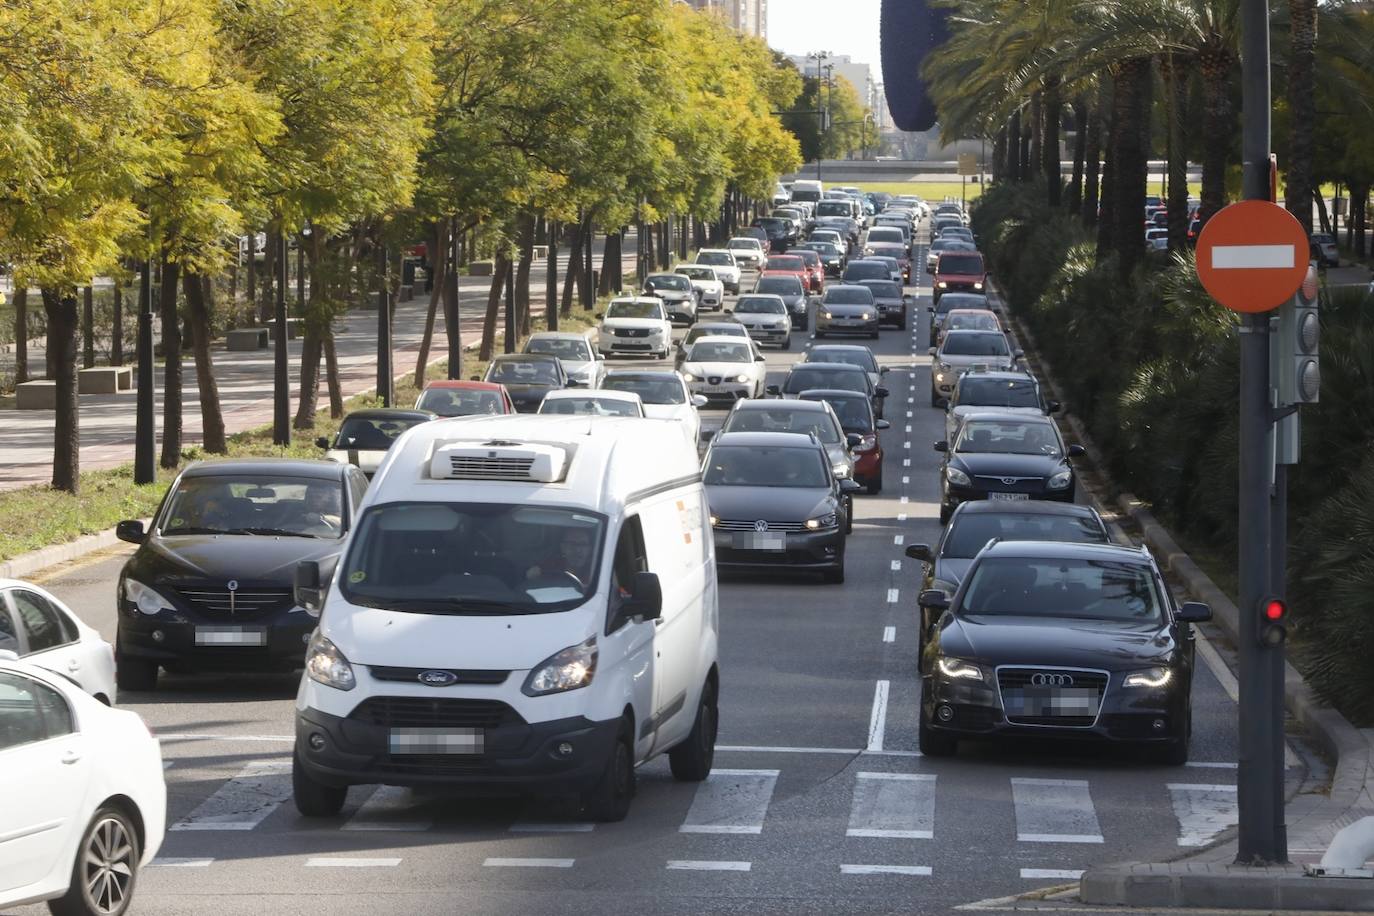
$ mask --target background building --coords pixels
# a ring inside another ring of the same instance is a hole
[[[822,62],[822,66],[833,66],[835,74],[843,76],[855,89],[862,104],[873,112],[876,120],[882,112],[882,117],[887,118],[886,102],[880,91],[880,85],[874,81],[870,64],[853,61],[849,55],[831,55]],[[817,78],[817,59],[799,55],[788,55],[788,57],[806,77]]]
[[[692,6],[699,9],[709,9],[718,11],[739,33],[766,39],[767,9],[767,0],[685,0]]]

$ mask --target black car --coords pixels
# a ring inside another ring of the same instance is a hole
[[[326,451],[324,457],[328,460],[351,464],[360,468],[370,480],[392,444],[406,429],[437,418],[435,413],[425,410],[394,408],[379,408],[354,411],[344,417],[334,438],[320,437],[316,440],[316,446]]]
[[[1080,543],[1110,543],[1110,537],[1098,512],[1089,506],[1072,503],[1029,501],[1006,503],[995,501],[965,502],[955,509],[936,546],[920,543],[907,545],[905,556],[923,562],[922,592],[934,589],[953,594],[961,583],[978,552],[992,540],[1039,541],[1058,541]],[[919,639],[923,643],[934,622],[923,607]]]
[[[848,262],[842,276],[843,282],[847,284],[857,284],[864,280],[892,280],[892,272],[885,263],[874,260],[859,258]]]
[[[793,247],[814,251],[820,259],[826,275],[838,277],[842,272],[847,262],[844,250],[834,242],[822,241],[807,241]]]
[[[293,601],[294,572],[299,561],[318,561],[330,575],[369,482],[353,465],[324,461],[273,459],[237,459],[193,463],[171,484],[146,533],[140,520],[119,522],[117,536],[140,546],[121,571],[118,587],[117,683],[122,690],[154,689],[160,667],[175,671],[224,670],[293,670],[302,666],[305,644],[317,621]]]
[[[880,324],[889,323],[900,329],[906,329],[906,307],[912,300],[911,296],[904,293],[901,285],[890,280],[866,279],[859,281],[859,285],[867,287],[873,293],[875,305],[878,307]]]
[[[939,617],[919,659],[922,685],[918,728],[920,752],[930,757],[956,754],[959,738],[1022,735],[1038,738],[1093,739],[1142,745],[1162,762],[1177,766],[1187,762],[1191,723],[1191,683],[1194,666],[1194,624],[1211,618],[1207,604],[1176,604],[1148,550],[1113,545],[1004,541],[982,549],[953,598],[941,590],[922,593],[920,602]]]
[[[835,478],[824,444],[812,436],[795,433],[736,432],[717,435],[705,456],[703,478],[710,508],[718,569],[793,569],[821,571],[828,582],[844,582],[846,532],[849,524],[845,497],[860,487],[852,480]]]
[[[770,216],[757,218],[754,222],[753,226],[763,229],[767,236],[770,254],[776,254],[784,252],[796,241],[795,226],[789,221],[783,218]]]
[[[752,293],[780,296],[784,301],[794,328],[801,330],[808,330],[809,323],[808,318],[810,299],[801,277],[794,275],[759,276]]]
[[[1022,414],[988,412],[970,414],[964,419],[954,444],[940,439],[934,450],[944,453],[941,469],[942,498],[940,512],[941,524],[947,522],[955,507],[964,502],[977,500],[1014,501],[1037,499],[1074,502],[1075,476],[1069,459],[1084,454],[1083,446],[1075,445],[1066,447],[1052,419]]]
[[[835,389],[861,392],[869,396],[876,416],[882,417],[885,399],[889,393],[886,387],[875,385],[869,373],[857,366],[840,363],[805,362],[793,365],[781,386],[767,386],[766,393],[772,396],[797,397],[804,391],[815,389]]]
[[[574,380],[569,380],[559,358],[549,354],[502,354],[493,358],[482,381],[504,384],[518,412],[537,412],[545,394],[552,390],[581,386]]]

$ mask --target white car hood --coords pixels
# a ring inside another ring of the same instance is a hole
[[[521,670],[530,669],[563,647],[578,644],[588,637],[586,616],[577,612],[521,615],[466,616],[403,612],[368,608],[341,614],[327,613],[322,629],[354,665]]]
[[[603,320],[602,325],[603,330],[624,329],[639,329],[662,330],[666,322],[659,319],[621,318],[608,318]]]
[[[766,313],[735,313],[735,318],[738,322],[747,327],[757,327],[782,326],[790,323],[790,319],[785,315]]]
[[[644,409],[646,417],[654,419],[686,421],[691,419],[694,409],[692,405],[684,403],[676,405],[667,404],[663,405],[655,404],[645,404]]]
[[[709,376],[719,376],[733,378],[742,374],[753,375],[751,363],[729,362],[689,362],[684,363],[681,371],[698,377]]]
[[[723,294],[723,283],[718,280],[711,281],[701,280],[691,280],[693,287],[704,292],[715,292]]]

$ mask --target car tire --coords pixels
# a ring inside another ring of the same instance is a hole
[[[1150,758],[1158,763],[1166,766],[1179,767],[1186,765],[1189,759],[1189,739],[1185,737],[1147,748]]]
[[[930,398],[930,407],[939,407],[941,399],[936,390],[932,387]]]
[[[636,788],[636,780],[630,734],[623,721],[614,743],[604,771],[593,788],[583,796],[582,811],[591,820],[604,823],[618,822],[624,820],[628,813]]]
[[[121,652],[117,640],[116,655],[116,685],[120,691],[152,691],[156,689],[160,665],[155,661],[126,655]]]
[[[300,760],[298,754],[293,753],[292,768],[292,784],[294,804],[300,814],[306,817],[331,817],[337,815],[343,807],[348,788],[328,785],[317,780],[309,774]]]
[[[785,351],[791,350],[791,340],[790,335],[780,344],[779,349]]]
[[[946,504],[942,502],[940,506],[939,515],[939,520],[941,525],[947,524],[952,514],[952,509]]]
[[[876,495],[881,492],[883,485],[883,474],[881,466],[880,467],[877,476],[868,482],[866,491],[870,495]]]
[[[957,755],[958,745],[958,739],[952,735],[944,734],[934,730],[929,725],[925,712],[924,698],[922,698],[918,726],[918,747],[922,755],[928,757],[951,757]]]
[[[131,818],[121,807],[106,805],[97,810],[83,834],[72,869],[69,888],[62,897],[49,901],[48,908],[56,916],[121,916],[130,906],[137,881],[141,856],[140,842]]]
[[[718,703],[716,687],[709,678],[704,684],[693,727],[686,739],[668,751],[670,769],[675,780],[686,782],[700,782],[706,779],[712,769],[718,729]]]

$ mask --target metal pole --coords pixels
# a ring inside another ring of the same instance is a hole
[[[136,484],[149,484],[155,481],[155,454],[156,448],[154,390],[155,385],[151,269],[150,262],[145,260],[141,266],[138,306],[136,355],[137,367],[136,421],[135,440],[135,467],[134,478]]]
[[[1261,646],[1258,639],[1258,606],[1271,586],[1271,516],[1268,436],[1272,425],[1269,394],[1269,314],[1245,314],[1240,329],[1239,555],[1241,632],[1238,795],[1239,825],[1237,864],[1263,864],[1287,862],[1286,831],[1283,821],[1283,703],[1277,699],[1282,688],[1283,648]],[[1268,200],[1271,100],[1270,93],[1268,11],[1265,0],[1242,0],[1243,197]]]
[[[274,408],[273,443],[279,445],[289,445],[291,440],[288,332],[286,293],[288,282],[288,267],[286,233],[279,228],[275,233],[276,251],[276,286],[274,304]]]
[[[377,330],[378,344],[376,378],[376,390],[384,408],[393,406],[393,385],[391,327],[388,288],[388,259],[385,243],[379,237],[377,248],[377,303],[378,323]]]

